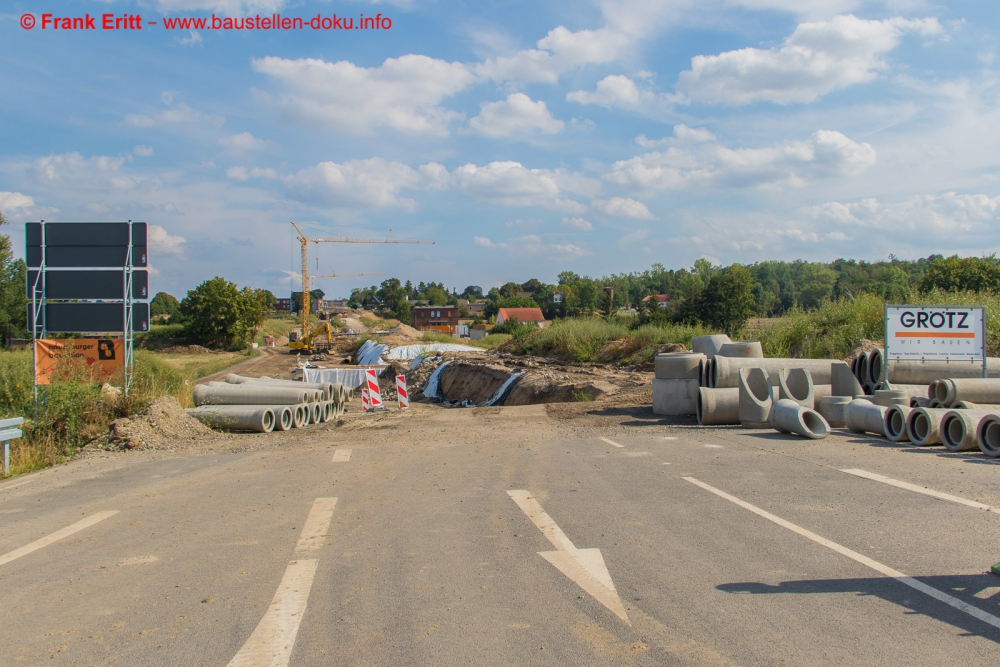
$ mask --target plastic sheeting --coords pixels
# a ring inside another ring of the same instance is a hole
[[[365,341],[356,353],[357,361],[359,365],[375,365],[385,363],[381,356],[390,350],[387,344],[376,343],[370,339]]]
[[[441,400],[440,375],[443,370],[451,361],[446,361],[437,368],[428,379],[423,395],[428,398],[437,400]]]
[[[347,387],[356,388],[360,386],[365,382],[366,368],[351,367],[353,368],[304,368],[304,382],[313,383],[325,383],[342,384]],[[381,375],[388,366],[378,366],[372,365],[377,375]]]
[[[384,363],[385,360],[411,360],[426,356],[447,352],[482,352],[481,348],[457,344],[439,343],[431,343],[400,346],[390,349],[389,345],[366,340],[355,354],[359,365],[372,365]]]

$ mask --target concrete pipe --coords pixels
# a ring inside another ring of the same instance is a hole
[[[949,407],[943,404],[935,398],[930,400],[927,407],[931,409],[940,409]]]
[[[842,428],[846,427],[846,407],[853,399],[848,396],[825,396],[820,399],[818,406],[818,411],[832,428]]]
[[[875,390],[877,386],[875,383],[869,382],[865,382],[863,386],[865,393],[865,395],[869,397],[873,396]]]
[[[254,410],[269,409],[274,413],[274,431],[286,431],[293,428],[293,421],[294,417],[293,406],[250,405],[228,406],[213,406],[209,405],[195,409],[209,411],[217,411],[223,408],[236,408],[241,410],[246,409]]]
[[[988,378],[947,378],[937,382],[935,388],[935,398],[946,405],[953,405],[959,401],[968,401],[985,404],[993,404],[1000,403],[1000,379]]]
[[[706,359],[704,370],[704,375],[702,385],[706,387],[715,388],[714,382],[715,370],[715,359]]]
[[[845,412],[845,420],[847,428],[858,433],[873,433],[881,436],[885,436],[884,427],[884,415],[887,408],[875,405],[867,399],[854,399],[847,406]]]
[[[324,400],[332,400],[334,389],[333,383],[309,383],[292,380],[285,380],[266,377],[260,378],[252,378],[247,384],[255,386],[263,385],[278,386],[299,389],[310,389],[323,392]]]
[[[979,423],[977,427],[977,443],[981,451],[989,458],[996,458],[1000,457],[1000,415],[994,413],[983,418]]]
[[[746,428],[772,428],[770,421],[770,414],[774,398],[772,388],[764,371],[759,368],[746,369],[740,368],[739,373],[739,404],[738,409],[739,423]]]
[[[831,363],[831,387],[832,395],[837,396],[846,396],[855,398],[865,395],[862,386],[855,375],[846,364],[840,363]],[[854,364],[857,365],[856,359]]]
[[[868,369],[867,374],[870,381],[874,383],[878,383],[882,381],[883,359],[883,349],[875,349],[868,354]]]
[[[293,428],[301,428],[309,424],[309,417],[311,413],[306,410],[307,404],[298,404],[291,407],[293,411]]]
[[[704,354],[707,358],[711,359],[715,357],[723,344],[732,342],[728,336],[724,334],[716,335],[696,336],[692,338],[692,352]]]
[[[856,373],[859,383],[863,386],[870,381],[868,374],[869,360],[869,356],[867,352],[861,351],[858,356],[858,365]]]
[[[830,427],[822,415],[814,410],[805,407],[793,400],[781,399],[774,403],[771,418],[773,427],[780,432],[791,433],[812,439],[823,439],[830,433]]]
[[[909,415],[907,422],[907,430],[910,441],[919,446],[925,446],[938,444],[942,443],[940,431],[941,422],[948,409],[921,408],[914,408]]]
[[[321,420],[322,416],[322,408],[320,402],[311,402],[307,404],[310,411],[310,424],[318,424],[323,422]]]
[[[1000,404],[980,404],[967,401],[959,401],[951,407],[954,409],[983,410],[1000,413]]]
[[[906,392],[898,390],[890,390],[876,389],[871,400],[874,404],[886,407],[890,405],[902,405],[909,406],[910,397]]]
[[[185,410],[187,413],[204,424],[213,428],[235,431],[271,432],[275,426],[275,415],[272,409],[267,407],[216,405]]]
[[[712,425],[732,425],[739,424],[739,388],[729,388],[717,389],[703,387],[699,388],[696,414],[699,425],[707,426]]]
[[[909,437],[907,429],[907,421],[912,408],[901,405],[895,404],[887,407],[884,416],[884,428],[886,438],[893,442],[909,442]]]
[[[982,378],[982,362],[957,361],[889,360],[885,363],[888,370],[888,381],[892,383],[911,384],[928,384],[936,380],[947,378]],[[1000,358],[987,358],[988,378],[1000,378]]]
[[[657,354],[654,361],[655,379],[699,379],[701,365],[706,358],[704,354],[688,353],[674,353],[670,354]]]
[[[911,397],[909,405],[911,408],[924,407],[930,407],[931,400],[927,398],[921,397]]]
[[[793,400],[800,405],[813,410],[815,402],[811,375],[808,370],[797,368],[790,369],[780,369],[778,375],[779,399]]]
[[[821,398],[831,396],[833,395],[831,384],[814,384],[812,385],[814,409],[818,409],[814,406],[818,405]]]
[[[959,410],[949,410],[941,420],[940,434],[942,443],[948,451],[959,452],[978,449],[977,432],[979,423],[983,418],[997,413],[991,410]]]
[[[697,398],[699,387],[697,379],[652,379],[652,408],[655,415],[694,415],[697,411]]]
[[[212,387],[198,384],[193,391],[193,398],[196,406],[205,405],[292,405],[309,401],[317,392],[310,390],[287,389],[282,387],[235,385],[228,387]]]
[[[717,355],[721,356],[743,358],[763,358],[764,356],[761,343],[757,341],[746,341],[744,342],[735,342],[725,343],[721,346]]]
[[[885,382],[878,385],[878,390],[889,390],[905,392],[908,397],[925,397],[929,398],[930,385],[921,385],[897,384]]]
[[[791,369],[800,368],[809,370],[813,384],[831,384],[832,366],[837,363],[846,367],[844,362],[837,360],[763,358],[734,358],[718,356],[713,360],[714,365],[712,386],[716,388],[730,388],[739,386],[738,368],[751,368],[758,367],[763,369],[771,380],[773,386],[778,386],[778,374],[781,369]]]

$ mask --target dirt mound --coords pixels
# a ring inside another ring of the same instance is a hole
[[[209,354],[213,351],[199,345],[194,344],[190,345],[176,345],[156,350],[158,352],[172,354]]]
[[[111,423],[107,440],[107,449],[173,449],[194,444],[198,441],[220,437],[219,435],[186,413],[175,397],[168,396],[155,399],[139,414],[129,418],[121,418]]]
[[[420,341],[423,337],[423,333],[412,327],[403,323],[400,323],[389,331],[390,335],[394,337],[415,341]]]

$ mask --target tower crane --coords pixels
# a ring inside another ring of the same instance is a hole
[[[302,304],[300,310],[300,317],[303,335],[301,340],[289,343],[291,350],[312,351],[312,340],[315,335],[325,332],[329,343],[332,339],[329,323],[325,323],[315,331],[309,333],[308,324],[308,318],[311,307],[311,300],[309,294],[310,278],[308,268],[308,243],[351,243],[374,244],[434,244],[433,241],[398,239],[391,239],[391,228],[385,239],[357,238],[345,236],[327,237],[308,237],[294,222],[290,223],[297,233],[301,247],[302,269]],[[383,274],[338,274],[334,273],[326,276],[315,276],[315,278],[333,278]]]

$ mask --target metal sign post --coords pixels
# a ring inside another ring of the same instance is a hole
[[[985,306],[926,306],[892,305],[887,304],[884,308],[884,360],[880,381],[888,381],[889,360],[938,360],[947,362],[981,364],[983,377],[987,377],[986,326]]]

